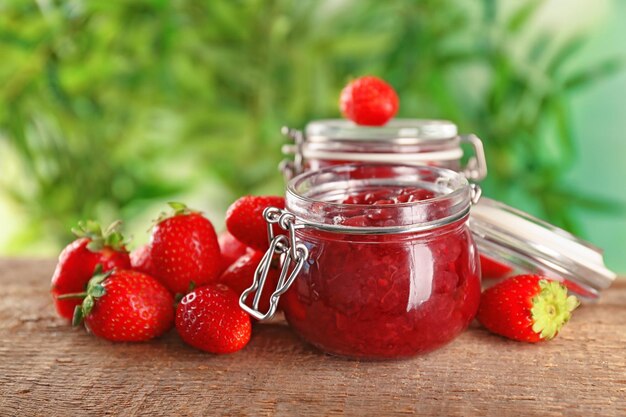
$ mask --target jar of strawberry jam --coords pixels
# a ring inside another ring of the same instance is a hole
[[[241,295],[240,305],[256,319],[265,320],[274,314],[279,302],[291,327],[304,339],[327,353],[355,358],[380,359],[408,357],[433,350],[451,341],[469,325],[477,311],[480,294],[479,263],[476,248],[468,226],[470,207],[479,195],[479,188],[470,185],[463,175],[444,168],[424,166],[374,165],[337,165],[305,173],[291,180],[287,186],[285,211],[269,207],[265,212],[271,245],[256,271],[253,285]],[[280,259],[282,271],[276,288],[264,288],[268,270]],[[270,311],[258,311],[260,296],[263,291],[272,291]],[[285,234],[274,234],[277,224]]]
[[[282,132],[295,142],[283,147],[283,152],[288,155],[293,155],[293,159],[284,160],[281,164],[281,169],[287,180],[300,173],[339,164],[354,163],[413,164],[439,166],[462,172],[468,179],[476,181],[482,180],[488,174],[483,147],[481,140],[475,135],[458,135],[456,124],[445,120],[395,119],[380,127],[360,126],[350,121],[341,119],[317,120],[308,124],[303,132],[299,130],[284,128]],[[473,155],[464,155],[464,149],[471,148]],[[463,166],[462,159],[467,159],[467,163]]]

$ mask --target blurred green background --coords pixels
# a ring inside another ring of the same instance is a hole
[[[276,167],[280,160],[281,126],[303,127],[308,120],[338,116],[337,99],[341,88],[351,76],[374,74],[387,79],[400,93],[402,117],[447,118],[459,124],[461,131],[478,133],[486,144],[490,175],[483,185],[486,194],[528,211],[584,237],[606,250],[609,267],[626,273],[626,140],[626,66],[626,1],[524,0],[466,2],[459,0],[351,0],[131,1],[43,0],[35,1],[0,1],[0,253],[7,255],[54,255],[70,239],[69,230],[81,218],[96,218],[106,222],[122,217],[137,244],[147,240],[148,225],[169,200],[180,200],[205,211],[221,230],[224,210],[243,193],[282,193],[282,179]]]

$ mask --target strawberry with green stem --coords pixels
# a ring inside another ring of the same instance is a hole
[[[74,299],[61,299],[58,297],[64,294],[82,292],[98,266],[105,272],[115,269],[130,269],[130,261],[124,238],[119,229],[122,222],[116,221],[104,230],[96,221],[79,222],[79,227],[71,231],[78,237],[64,248],[59,257],[58,262],[51,281],[51,291],[58,315],[71,321],[75,306],[80,302]]]
[[[163,214],[157,221],[152,230],[150,241],[150,253],[152,260],[152,272],[172,293],[186,293],[192,282],[197,286],[205,285],[216,280],[221,272],[222,268],[222,260],[217,236],[211,222],[199,212],[189,209],[186,205],[179,203],[168,203],[173,210],[171,214]]]
[[[560,283],[538,275],[520,275],[505,280],[488,289],[483,292],[477,318],[487,329],[495,333],[515,340],[533,343],[554,338],[569,320],[572,312],[579,304],[578,299],[572,295],[568,295],[566,287]]]
[[[72,322],[74,326],[80,325],[83,321],[90,332],[97,336],[111,341],[122,342],[133,342],[146,341],[161,335],[171,328],[174,320],[174,300],[170,292],[159,282],[148,275],[136,271],[126,270],[117,270],[104,273],[100,272],[93,276],[84,292],[75,294],[65,294],[59,298],[66,299],[76,299],[81,300],[75,309]]]

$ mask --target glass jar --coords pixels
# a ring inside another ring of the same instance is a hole
[[[355,358],[379,359],[408,357],[433,350],[452,340],[468,326],[477,312],[480,294],[479,265],[477,251],[468,226],[469,207],[479,194],[479,188],[470,185],[463,175],[444,168],[421,166],[338,165],[300,175],[288,183],[285,211],[269,207],[264,214],[269,226],[275,222],[285,231],[284,235],[274,235],[272,226],[267,227],[272,242],[255,275],[254,284],[242,294],[240,305],[257,319],[264,320],[273,316],[279,302],[291,327],[304,339],[327,353]],[[263,288],[270,265],[281,258],[282,272],[276,288]],[[272,291],[269,312],[258,311],[258,301],[263,291]],[[252,306],[246,305],[247,299],[254,293]]]
[[[334,165],[360,162],[364,163],[407,164],[438,166],[461,172],[469,179],[475,181],[482,180],[488,174],[482,142],[476,135],[458,135],[457,127],[454,123],[444,120],[394,119],[380,127],[359,126],[350,121],[342,119],[317,120],[307,124],[304,132],[293,129],[284,128],[283,133],[295,142],[283,147],[283,153],[293,155],[293,159],[284,160],[281,164],[281,170],[287,180],[301,173]],[[468,144],[473,150],[473,156],[467,155],[467,164],[463,167],[462,160],[464,156],[463,144]]]

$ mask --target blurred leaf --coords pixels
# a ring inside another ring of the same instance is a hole
[[[624,59],[609,59],[588,69],[582,70],[575,74],[570,76],[562,83],[565,90],[570,91],[578,88],[585,87],[620,71],[624,68]]]
[[[559,148],[562,154],[562,158],[568,162],[571,162],[575,154],[575,142],[573,130],[573,125],[570,116],[564,103],[560,100],[555,99],[550,102],[550,106],[554,116],[557,131],[558,135],[557,136],[560,146]]]
[[[38,44],[38,41],[25,38],[20,36],[20,35],[0,28],[0,45],[1,43],[13,45],[25,50],[30,50]]]
[[[474,61],[479,61],[483,59],[481,51],[471,50],[465,51],[457,51],[445,53],[441,54],[438,59],[442,66],[448,67],[449,66],[460,65],[468,63]]]
[[[553,76],[568,62],[578,53],[581,51],[586,42],[586,37],[582,35],[578,35],[566,41],[564,45],[560,47],[557,51],[551,58],[547,66],[546,73]]]
[[[545,33],[542,33],[536,37],[529,49],[529,54],[528,56],[529,62],[537,62],[544,54],[550,45],[551,43],[551,36]],[[549,70],[546,72],[551,75],[552,71]]]
[[[532,17],[535,15],[540,6],[542,6],[545,0],[529,0],[525,2],[510,16],[506,25],[507,30],[512,33],[516,33],[527,26]]]
[[[578,190],[566,188],[558,188],[553,191],[554,196],[567,204],[580,208],[600,213],[615,215],[622,215],[626,214],[626,201],[621,201],[614,199],[603,197],[599,195],[593,195],[587,194]]]
[[[482,1],[483,7],[483,15],[486,23],[491,23],[495,21],[497,14],[497,0],[484,0]]]

